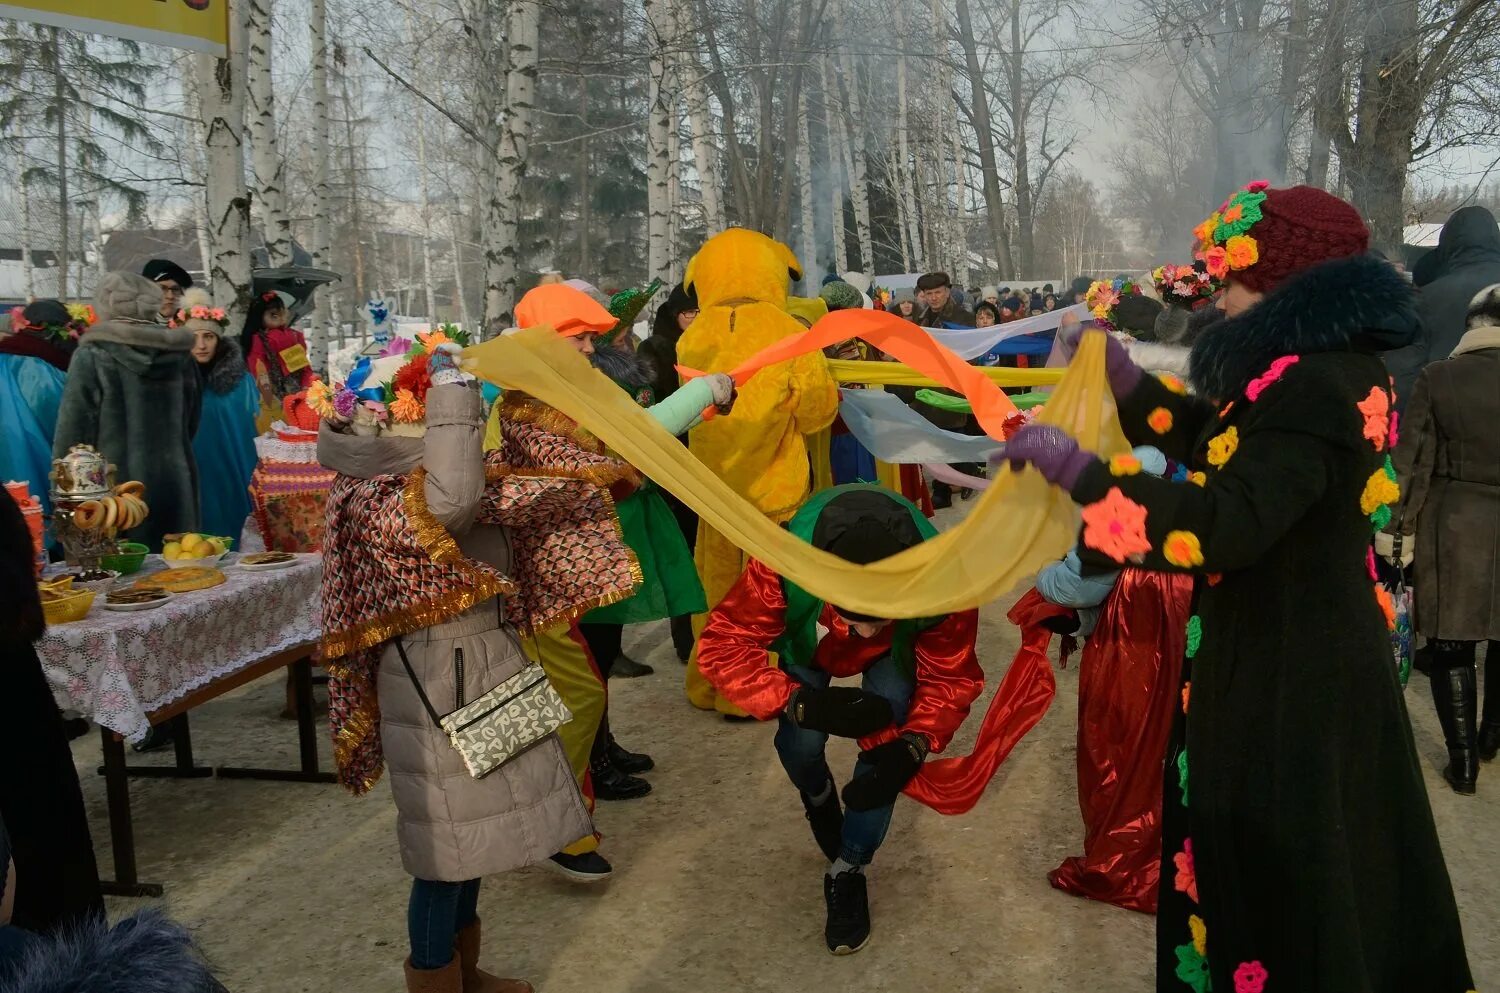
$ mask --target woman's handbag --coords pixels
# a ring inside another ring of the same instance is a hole
[[[1391,598],[1395,616],[1395,622],[1389,633],[1390,643],[1400,683],[1403,688],[1407,685],[1412,667],[1413,657],[1413,633],[1411,621],[1412,591],[1406,584],[1401,562],[1403,537],[1398,530],[1393,539],[1394,547],[1390,567],[1382,581],[1383,586]]]
[[[432,719],[447,735],[474,779],[482,778],[556,731],[573,717],[539,665],[531,663],[475,700],[442,717],[437,714],[410,664],[400,638],[395,641],[398,653],[424,706]]]

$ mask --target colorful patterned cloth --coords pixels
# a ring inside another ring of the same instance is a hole
[[[605,487],[634,476],[627,465],[582,449],[576,442],[528,421],[502,422],[503,446],[485,456],[488,483],[475,523],[506,526],[511,532],[513,560],[509,576],[488,564],[467,558],[425,505],[425,470],[365,479],[337,476],[329,494],[323,590],[324,656],[330,675],[330,716],[341,782],[358,794],[368,790],[378,778],[383,764],[374,678],[384,641],[438,623],[498,594],[505,594],[508,622],[524,632],[544,629],[630,595],[639,580],[639,567],[621,538],[613,503]]]

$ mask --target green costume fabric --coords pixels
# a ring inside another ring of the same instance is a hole
[[[644,581],[632,597],[591,611],[583,618],[584,622],[594,624],[632,624],[688,614],[707,612],[707,603],[690,551],[673,514],[659,491],[648,480],[641,488],[617,503],[623,538],[638,558]]]
[[[786,600],[784,633],[770,647],[778,655],[784,668],[810,666],[819,640],[817,625],[825,604],[810,593],[783,578],[782,582]],[[794,536],[811,544],[817,522],[827,505],[836,498],[849,492],[861,490],[877,492],[907,509],[924,541],[936,537],[938,531],[914,503],[880,485],[859,483],[836,486],[815,493],[792,518],[786,527]],[[941,621],[940,617],[897,621],[892,641],[892,655],[901,671],[915,673],[914,642],[917,634]]]

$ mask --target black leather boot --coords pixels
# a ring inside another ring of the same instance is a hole
[[[634,753],[619,745],[612,734],[608,734],[605,750],[605,756],[610,763],[623,772],[629,775],[637,775],[654,769],[654,760],[646,753]]]
[[[1493,761],[1500,752],[1500,644],[1491,640],[1486,661],[1486,671],[1483,716],[1478,738],[1478,753],[1483,762]]]
[[[1440,654],[1434,660],[1431,682],[1435,706],[1445,735],[1450,761],[1444,772],[1444,777],[1456,793],[1469,796],[1475,794],[1479,760],[1477,719],[1476,674],[1472,659],[1444,667],[1441,663],[1446,660]]]
[[[645,780],[626,773],[607,760],[600,762],[591,762],[590,771],[596,799],[603,801],[616,801],[636,799],[648,795],[652,790],[651,784]]]
[[[687,663],[689,659],[696,640],[693,632],[691,615],[681,615],[670,618],[670,629],[675,651],[680,662]]]

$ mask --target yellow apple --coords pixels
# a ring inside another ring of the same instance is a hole
[[[181,557],[182,547],[180,542],[168,542],[164,545],[162,554],[164,559],[169,560],[175,560]]]

